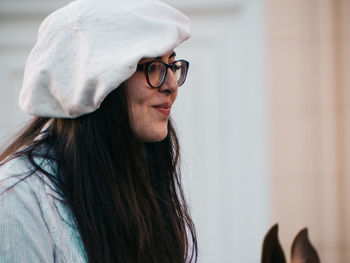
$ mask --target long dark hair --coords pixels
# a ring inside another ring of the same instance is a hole
[[[168,123],[168,135],[163,141],[152,143],[138,142],[131,131],[129,107],[123,84],[104,99],[99,109],[94,112],[75,119],[53,119],[36,117],[14,142],[0,155],[0,163],[18,156],[24,156],[33,164],[34,170],[42,172],[55,184],[57,191],[73,214],[85,248],[89,262],[153,262],[173,262],[180,263],[197,261],[197,241],[194,227],[187,208],[181,184],[178,166],[179,160],[179,143],[170,119]],[[55,161],[55,174],[50,173],[35,163],[34,157],[38,156]]]

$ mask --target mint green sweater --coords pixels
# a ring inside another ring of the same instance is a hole
[[[0,167],[0,263],[8,263],[69,262],[79,263],[88,261],[84,249],[80,236],[70,212],[58,195],[54,190],[53,184],[42,174],[38,172],[20,181],[27,174],[29,170],[27,161],[22,158],[17,158],[9,161]]]

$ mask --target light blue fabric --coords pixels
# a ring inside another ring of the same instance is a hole
[[[28,163],[22,158],[17,158],[9,161],[0,167],[0,263],[21,263],[25,262],[29,263],[48,262],[70,262],[79,263],[88,261],[86,255],[80,236],[70,212],[58,195],[54,190],[52,183],[42,174],[38,172],[20,181],[29,171]],[[12,188],[8,188],[15,184]]]

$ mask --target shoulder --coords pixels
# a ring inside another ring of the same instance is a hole
[[[8,160],[0,165],[0,198],[2,193],[12,192],[10,191],[13,187],[15,191],[26,191],[31,193],[35,195],[40,194],[44,193],[40,190],[44,190],[46,184],[52,189],[54,188],[52,182],[46,176],[36,169],[26,156],[20,156]],[[43,158],[35,158],[34,162],[44,170],[53,175],[54,175],[54,162]]]
[[[0,167],[0,262],[9,262],[8,260],[14,260],[10,262],[31,262],[31,260],[39,260],[36,262],[51,262],[54,245],[46,224],[42,216],[42,211],[40,202],[45,194],[44,188],[39,178],[32,174],[30,167],[24,158],[16,158],[8,161]]]
[[[55,258],[60,258],[64,262],[85,262],[83,246],[73,220],[70,212],[65,203],[57,193],[54,186],[47,176],[38,171],[35,171],[29,161],[24,156],[7,161],[0,168],[0,262],[7,262],[4,257],[23,256],[22,260],[13,262],[32,262],[23,260],[23,258],[29,257],[35,259],[33,262],[51,262]],[[37,159],[35,162],[42,168],[51,173],[53,168],[52,165],[48,165],[48,161],[43,159]],[[22,253],[15,252],[23,245]]]
[[[6,162],[0,166],[0,222],[9,221],[9,218],[15,219],[17,222],[28,219],[24,217],[31,217],[39,222],[41,221],[42,209],[42,201],[51,202],[47,197],[47,193],[43,177],[40,173],[34,171],[28,161],[26,161],[25,157],[18,157]]]
[[[19,223],[26,224],[26,220],[30,218],[39,224],[43,221],[43,226],[47,227],[47,221],[60,220],[55,213],[55,200],[59,198],[59,195],[57,194],[53,185],[45,175],[35,169],[25,157],[16,157],[3,164],[0,168],[0,223],[14,219]]]
[[[0,166],[0,201],[4,201],[4,199],[13,199],[13,201],[21,201],[25,203],[29,203],[33,205],[38,202],[31,202],[35,200],[38,201],[40,196],[45,196],[47,193],[47,186],[51,189],[53,188],[52,184],[48,178],[41,173],[35,170],[33,166],[25,156],[22,156],[9,160]]]
[[[0,166],[0,201],[7,197],[15,195],[19,199],[25,199],[40,193],[41,185],[39,178],[36,175],[31,167],[30,163],[23,157],[18,157],[7,161]]]

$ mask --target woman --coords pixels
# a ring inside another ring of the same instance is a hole
[[[182,60],[176,61],[174,49],[182,42],[190,37],[189,19],[177,10],[156,0],[77,0],[53,13],[44,21],[39,30],[38,40],[27,61],[20,101],[21,109],[35,116],[31,123],[9,147],[0,155],[0,262],[195,262],[197,258],[197,243],[194,227],[188,212],[181,187],[178,169],[179,149],[177,138],[169,116],[179,88],[185,80],[189,63]]]

